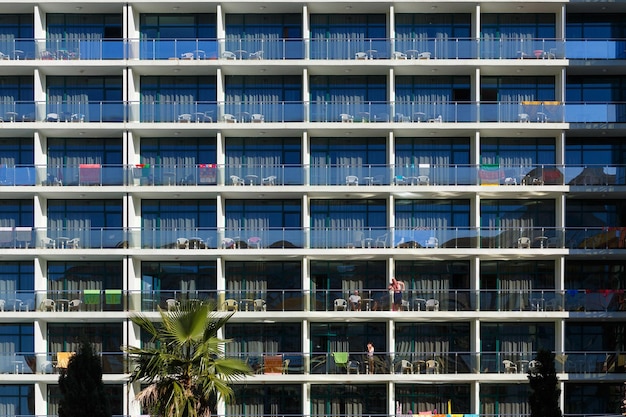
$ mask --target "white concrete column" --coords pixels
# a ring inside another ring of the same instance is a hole
[[[311,247],[310,242],[311,235],[310,216],[310,199],[308,195],[304,194],[301,201],[302,209],[301,211],[302,215],[302,223],[301,225],[303,232],[302,236],[304,241],[304,245],[307,249]]]
[[[216,75],[216,91],[217,107],[216,122],[222,122],[222,117],[225,111],[224,107],[225,97],[225,76],[222,71],[221,68],[217,68]],[[219,151],[217,155],[220,155]]]
[[[310,89],[308,69],[304,67],[302,74],[302,95],[304,118],[304,122],[310,122],[310,99],[309,101],[310,93]],[[308,148],[302,148],[307,150],[306,153],[308,154]],[[309,161],[309,159],[305,159],[305,161]],[[304,151],[303,154],[304,157]]]
[[[309,21],[310,17],[308,7],[307,5],[303,5],[302,12],[302,32],[304,44],[304,55],[305,59],[310,58],[310,32]]]
[[[216,6],[216,34],[218,42],[218,57],[221,57],[223,52],[225,51],[225,41],[226,37],[225,20],[225,13],[222,8],[222,5],[218,3]]]
[[[35,106],[36,108],[35,113],[35,117],[37,121],[41,121],[45,119],[47,111],[46,112],[47,107],[46,102],[47,97],[46,90],[46,79],[44,74],[42,74],[40,70],[37,68],[33,70],[33,74],[34,86],[33,84]]]
[[[33,11],[34,15],[34,36],[36,44],[36,49],[35,53],[37,58],[39,58],[41,52],[46,49],[46,17],[45,13],[38,4],[36,4]]]

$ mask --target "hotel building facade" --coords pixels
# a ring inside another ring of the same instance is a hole
[[[138,312],[158,319],[158,311],[198,300],[214,300],[221,314],[233,314],[222,334],[232,340],[225,353],[247,361],[255,374],[234,385],[237,400],[214,410],[222,416],[385,416],[424,412],[492,416],[530,415],[528,373],[539,349],[554,351],[563,412],[568,415],[619,415],[625,373],[626,189],[626,3],[621,1],[283,1],[0,1],[0,412],[0,416],[54,416],[59,409],[58,373],[84,336],[101,352],[105,383],[116,415],[139,416],[143,412],[133,398],[141,387],[129,385],[123,346],[148,344],[129,318]],[[396,298],[387,288],[394,276],[404,288]]]

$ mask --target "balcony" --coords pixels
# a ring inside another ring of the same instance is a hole
[[[381,39],[345,38],[340,40],[321,38],[308,39],[284,38],[273,39],[261,37],[241,39],[140,39],[33,39],[23,38],[0,42],[0,53],[3,60],[47,60],[56,61],[79,60],[183,60],[187,61],[202,60],[282,60],[305,59],[306,45],[310,50],[310,60],[361,60],[464,59],[532,59],[609,60],[626,58],[623,39],[574,39],[520,38],[516,39],[496,38],[473,39],[469,38],[413,38]]]
[[[240,359],[248,363],[253,372],[252,378],[263,376],[318,374],[335,375],[351,375],[351,378],[367,377],[367,375],[401,375],[405,378],[436,378],[440,375],[477,374],[501,374],[513,378],[526,377],[536,353],[530,352],[376,352],[372,361],[368,360],[365,352],[344,352],[348,362],[343,362],[332,353],[320,352],[305,354],[298,352],[236,352],[227,349],[226,357]],[[583,377],[598,374],[624,374],[624,353],[597,351],[570,351],[556,354],[556,372]],[[58,360],[56,352],[47,353],[31,352],[13,352],[0,354],[0,372],[4,374],[24,375],[43,374],[58,374],[62,366]],[[122,352],[101,352],[103,374],[120,374],[129,372],[127,355]]]
[[[179,255],[193,255],[195,250],[242,251],[251,255],[250,249],[262,250],[307,249],[365,251],[382,255],[391,252],[401,254],[411,251],[418,253],[435,250],[447,253],[451,250],[508,250],[518,255],[537,256],[563,250],[578,251],[618,250],[626,249],[625,237],[626,227],[575,227],[561,228],[539,227],[496,227],[400,228],[293,228],[271,227],[258,229],[174,228],[106,228],[54,229],[21,226],[0,228],[0,248],[8,250],[41,249],[57,251],[61,250],[116,249],[172,250],[183,251]]]
[[[54,374],[54,378],[58,380],[58,374],[68,365],[62,362],[60,358],[62,352],[52,352],[48,353],[32,352],[14,352],[0,354],[0,373],[5,374],[23,375],[44,374]],[[102,370],[103,374],[120,374],[129,372],[127,355],[122,352],[101,352],[100,355]]]
[[[544,101],[495,102],[361,102],[356,100],[343,102],[316,101],[312,102],[290,102],[282,101],[260,102],[147,102],[91,101],[64,103],[27,102],[21,101],[0,104],[0,114],[3,122],[45,122],[48,128],[69,128],[65,123],[168,123],[184,129],[206,128],[205,123],[239,124],[235,128],[248,129],[258,129],[260,123],[336,123],[332,128],[369,129],[376,124],[390,123],[402,128],[435,128],[438,124],[481,123],[512,123],[509,127],[513,129],[521,128],[517,123],[530,123],[522,127],[551,128],[550,123],[578,123],[588,125],[596,123],[626,123],[626,103],[619,102],[587,103]],[[389,129],[389,125],[383,125],[380,129]]]
[[[102,312],[155,312],[160,309],[167,310],[185,303],[210,302],[219,311],[261,315],[272,313],[314,312],[324,317],[331,312],[336,320],[351,319],[357,316],[370,318],[377,315],[386,316],[392,309],[392,299],[384,285],[379,288],[360,288],[361,300],[353,304],[349,299],[350,291],[336,289],[311,291],[275,289],[256,291],[201,289],[190,291],[175,289],[165,289],[158,291],[135,291],[118,289],[50,290],[21,290],[0,292],[0,314],[21,316],[30,312],[61,317],[82,316]],[[465,289],[431,290],[407,289],[403,294],[401,311],[412,317],[421,319],[451,312],[472,314],[476,312],[503,312],[528,318],[543,317],[547,314],[580,313],[610,313],[623,314],[626,309],[622,290],[616,289],[587,290],[583,289],[515,289],[505,290],[485,289],[475,290]]]
[[[485,164],[477,165],[438,165],[434,164],[388,165],[361,164],[352,166],[335,164],[313,165],[221,165],[209,163],[191,165],[163,164],[138,164],[126,165],[104,164],[26,165],[0,165],[0,186],[17,186],[74,187],[81,186],[100,187],[125,185],[137,187],[150,186],[291,186],[308,184],[312,186],[373,187],[372,191],[389,192],[388,188],[376,188],[380,186],[393,186],[404,191],[416,186],[422,191],[429,190],[424,186],[505,186],[508,191],[513,190],[511,186],[525,186],[514,190],[530,191],[543,186],[565,186],[587,188],[597,186],[626,186],[626,167],[621,165],[518,165],[514,166]]]

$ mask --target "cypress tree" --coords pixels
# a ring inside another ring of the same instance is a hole
[[[540,348],[535,359],[539,363],[535,366],[529,368],[528,375],[531,391],[529,402],[531,410],[531,417],[562,417],[562,413],[559,405],[559,399],[561,391],[558,387],[558,379],[556,375],[555,362],[554,363],[555,356],[552,352]]]
[[[82,341],[78,352],[71,357],[67,368],[62,370],[59,379],[59,386],[62,396],[59,404],[58,417],[112,417],[111,407],[102,379],[102,369],[100,357],[94,353],[92,345],[87,341]]]

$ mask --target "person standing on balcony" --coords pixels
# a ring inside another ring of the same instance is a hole
[[[398,281],[392,276],[391,282],[388,288],[393,294],[393,298],[392,311],[400,311],[402,308],[402,293],[406,287],[402,281]]]
[[[368,372],[370,374],[374,374],[374,347],[373,345],[370,341],[367,345],[367,349],[366,356],[367,354]]]

